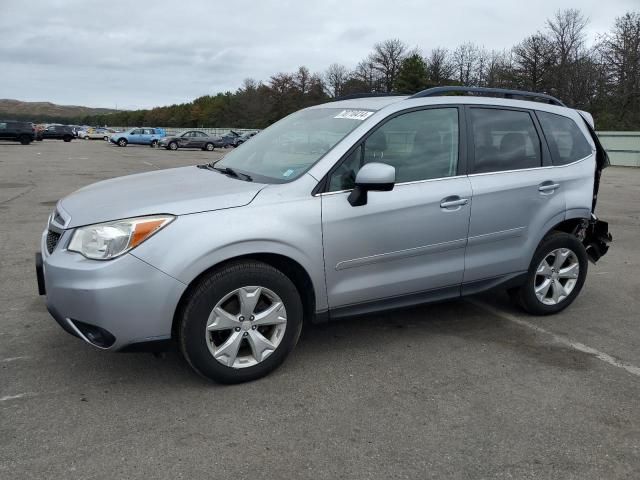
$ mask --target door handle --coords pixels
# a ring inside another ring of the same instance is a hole
[[[538,190],[541,192],[551,192],[559,188],[560,187],[560,183],[544,182],[538,186]]]
[[[465,205],[470,201],[466,198],[462,198],[458,196],[451,196],[445,198],[441,200],[440,207],[446,209],[448,209]]]

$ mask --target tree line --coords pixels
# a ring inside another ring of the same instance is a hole
[[[589,111],[593,114],[600,130],[640,130],[640,12],[629,12],[617,18],[609,31],[598,35],[592,45],[587,44],[586,31],[589,21],[579,9],[558,10],[540,30],[509,49],[490,50],[471,42],[462,44],[454,49],[436,47],[424,52],[416,47],[412,48],[400,39],[389,39],[375,44],[370,54],[352,68],[334,62],[324,73],[312,73],[305,65],[290,73],[277,73],[265,81],[247,80],[235,91],[200,97],[192,102],[144,110],[126,111],[83,117],[83,123],[100,125],[192,127],[224,127],[263,128],[298,109],[355,93],[414,93],[426,88],[443,85],[455,85],[509,88],[548,93],[559,98],[569,106]]]

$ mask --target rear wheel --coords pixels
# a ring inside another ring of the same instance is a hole
[[[154,140],[156,139],[152,140],[150,144],[151,148],[156,148],[158,145],[158,140]]]
[[[125,138],[121,138],[117,141],[117,145],[120,147],[126,147],[128,143],[128,142]]]
[[[72,136],[70,135],[66,135],[64,136],[63,137],[63,141],[69,143],[67,142],[71,142],[72,138]]]
[[[109,138],[108,136],[104,136],[103,138],[106,142],[107,140],[108,142]]]
[[[173,151],[177,150],[178,149],[178,145],[175,141],[171,141],[168,145],[168,148]]]
[[[512,297],[529,313],[536,315],[546,315],[556,313],[569,306],[575,299],[581,290],[585,281],[588,268],[588,258],[583,244],[573,235],[562,232],[554,232],[545,238],[540,244],[534,255],[530,266],[525,284],[510,292]]]
[[[23,145],[27,145],[31,143],[32,140],[30,136],[26,135],[21,135],[19,138],[19,142]]]
[[[241,261],[231,263],[211,273],[201,280],[188,296],[182,311],[179,332],[181,349],[187,361],[200,374],[221,383],[236,383],[253,380],[266,375],[281,364],[297,343],[302,328],[303,310],[299,294],[291,280],[277,269],[258,261]]]
[[[204,148],[207,151],[213,151],[214,149],[214,145],[211,143],[207,143]]]

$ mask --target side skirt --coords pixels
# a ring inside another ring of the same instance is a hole
[[[327,311],[316,312],[312,322],[316,324],[375,313],[402,309],[419,305],[438,302],[475,294],[490,290],[516,287],[523,284],[526,279],[527,272],[518,272],[483,280],[404,295],[392,297],[366,302],[338,307]]]

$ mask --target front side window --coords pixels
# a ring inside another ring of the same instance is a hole
[[[391,119],[378,128],[354,151],[350,154],[332,174],[329,183],[330,191],[345,190],[353,188],[356,175],[363,164],[374,162],[383,162],[396,168],[396,183],[442,178],[457,175],[459,133],[457,108],[434,108],[405,113]]]
[[[593,152],[590,145],[574,121],[567,117],[546,112],[538,111],[536,114],[539,120],[550,150],[553,164],[556,165],[565,165],[584,158]]]
[[[473,136],[474,162],[472,173],[482,173],[524,169],[537,167],[541,167],[541,144],[533,120],[528,112],[512,110],[504,110],[492,108],[474,108],[470,108],[470,117]]]
[[[336,108],[327,107],[303,110],[286,117],[263,131],[250,142],[243,143],[241,147],[229,153],[216,164],[216,168],[228,167],[251,176],[257,181],[268,183],[284,183],[299,177],[353,130],[375,112],[368,110]]]

